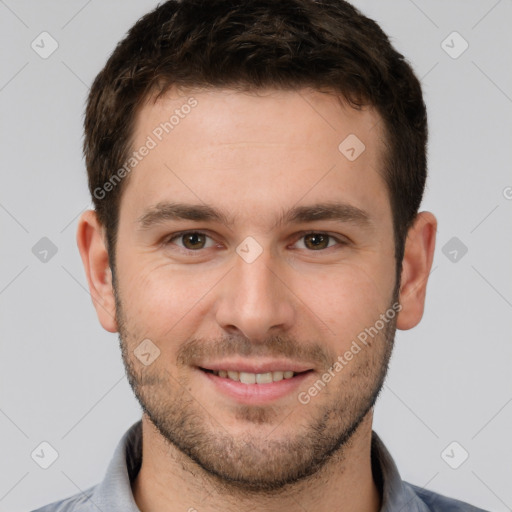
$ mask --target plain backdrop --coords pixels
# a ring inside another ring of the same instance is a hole
[[[96,319],[75,241],[77,218],[90,204],[81,150],[83,110],[88,88],[119,40],[139,17],[156,6],[156,1],[97,0],[0,0],[1,65],[0,70],[1,143],[0,241],[0,511],[26,511],[86,489],[101,480],[120,436],[142,415],[125,377],[116,335],[105,332]],[[357,0],[354,4],[383,27],[420,76],[429,113],[429,179],[422,209],[434,212],[439,222],[436,251],[423,320],[414,330],[399,332],[388,378],[377,406],[374,428],[389,447],[405,480],[494,511],[512,511],[512,355],[511,332],[512,300],[512,65],[512,0],[478,0]],[[59,456],[47,470],[40,467],[30,455],[49,442]],[[41,243],[49,251],[41,261]],[[59,44],[51,55],[40,56]]]

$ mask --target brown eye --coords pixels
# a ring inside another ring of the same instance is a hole
[[[177,251],[180,253],[190,257],[195,256],[201,257],[207,254],[211,255],[211,251],[215,248],[221,248],[214,238],[203,232],[199,231],[181,231],[169,236],[163,240],[163,244],[167,251]]]
[[[206,238],[207,238],[204,234],[191,232],[193,233],[187,233],[182,235],[181,238],[182,243],[185,248],[191,250],[195,250],[204,248],[206,244]]]
[[[304,243],[307,248],[313,250],[318,250],[327,248],[329,245],[329,243],[331,236],[319,233],[311,233],[304,236]]]

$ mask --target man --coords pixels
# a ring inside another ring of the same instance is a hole
[[[99,321],[107,331],[117,332],[129,381],[143,409],[143,417],[122,438],[102,484],[39,511],[286,511],[474,511],[478,509],[403,482],[391,457],[372,427],[373,407],[384,382],[396,329],[410,329],[420,322],[435,245],[436,219],[430,212],[418,213],[426,178],[426,112],[418,79],[378,26],[342,0],[258,0],[233,3],[223,0],[168,1],[138,21],[114,52],[92,86],[86,110],[84,151],[95,210],[83,213],[76,237]]]

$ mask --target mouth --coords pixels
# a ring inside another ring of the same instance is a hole
[[[246,364],[219,366],[214,368],[196,367],[200,374],[206,379],[205,384],[216,393],[240,403],[255,405],[262,405],[286,397],[293,397],[298,394],[300,386],[315,373],[313,369],[306,369],[296,366],[293,370],[288,363],[281,366],[275,364],[249,368]]]
[[[296,372],[289,370],[282,370],[259,373],[254,373],[242,371],[230,370],[213,370],[202,368],[199,369],[203,371],[217,376],[222,378],[226,378],[236,382],[240,382],[247,385],[256,384],[269,384],[275,382],[279,382],[285,379],[291,379],[298,375],[310,372],[313,370],[308,370],[301,372]]]

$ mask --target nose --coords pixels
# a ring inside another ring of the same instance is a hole
[[[249,263],[237,255],[235,257],[235,268],[227,274],[219,290],[216,312],[216,319],[220,327],[228,333],[242,335],[254,342],[265,339],[268,335],[282,334],[287,331],[294,325],[296,312],[294,297],[286,278],[283,266],[273,261],[269,251],[265,250],[255,261]]]

